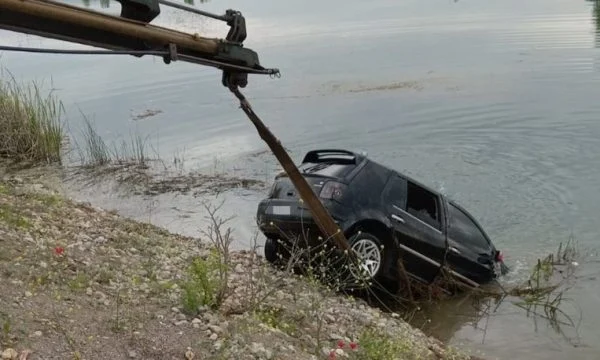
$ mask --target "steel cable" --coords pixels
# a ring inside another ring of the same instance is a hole
[[[40,48],[5,46],[0,45],[0,51],[5,51],[26,52],[35,53],[58,54],[89,55],[128,55],[137,56],[150,55],[167,57],[172,54],[166,50],[76,50],[62,49]],[[280,77],[280,73],[278,69],[267,69],[261,68],[259,69],[240,65],[230,64],[221,61],[205,59],[198,57],[178,54],[177,58],[190,62],[215,67],[222,69],[235,70],[243,73],[262,74]]]

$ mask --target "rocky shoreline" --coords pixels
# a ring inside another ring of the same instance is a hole
[[[7,174],[0,178],[0,351],[3,359],[343,359],[475,359],[467,352],[446,346],[409,325],[396,314],[384,312],[359,299],[336,294],[315,282],[270,268],[253,250],[228,253],[225,277],[213,279],[214,271],[207,264],[214,250],[210,241],[173,234],[155,226],[134,221],[90,205],[72,201],[37,179]],[[222,296],[220,303],[206,302],[207,291],[217,289]],[[200,284],[204,298],[190,298],[190,286]]]

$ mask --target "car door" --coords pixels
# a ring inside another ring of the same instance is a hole
[[[448,213],[448,234],[449,250],[447,260],[449,265],[453,270],[466,277],[478,283],[484,282],[488,280],[493,276],[494,266],[494,248],[485,233],[469,213],[456,204],[447,201]]]
[[[385,209],[393,225],[395,235],[401,250],[400,254],[407,272],[425,282],[430,282],[439,270],[440,262],[444,253],[445,241],[441,231],[407,211],[408,189],[409,182],[401,176],[394,174],[389,180],[383,193]]]

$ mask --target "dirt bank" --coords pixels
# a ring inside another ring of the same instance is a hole
[[[215,252],[208,238],[197,239],[175,235],[154,226],[133,221],[86,204],[72,202],[43,182],[49,179],[42,175],[4,174],[0,176],[0,340],[0,352],[5,358],[48,359],[243,359],[468,359],[468,355],[425,335],[395,315],[368,306],[364,301],[335,294],[314,282],[269,268],[253,251],[231,252],[214,265]]]

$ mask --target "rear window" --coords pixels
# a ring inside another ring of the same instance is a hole
[[[329,177],[342,178],[349,174],[357,165],[351,164],[340,164],[321,162],[319,163],[305,163],[300,165],[299,169],[301,173],[306,174],[316,175]]]

